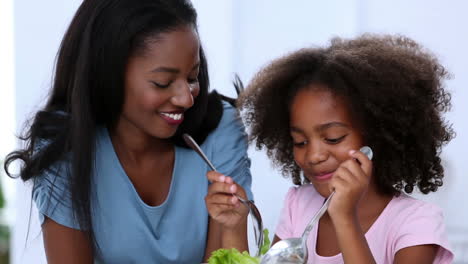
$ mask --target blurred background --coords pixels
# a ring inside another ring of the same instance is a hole
[[[446,173],[444,185],[438,192],[426,196],[414,194],[419,198],[438,204],[444,211],[449,238],[456,256],[456,263],[468,263],[468,172],[468,91],[466,87],[468,83],[468,18],[466,14],[468,2],[463,0],[409,0],[331,0],[327,1],[307,0],[278,1],[268,0],[192,0],[198,12],[200,36],[208,57],[212,89],[234,97],[235,91],[232,85],[234,74],[238,74],[246,85],[259,68],[277,57],[301,47],[326,44],[332,36],[352,37],[365,32],[382,33],[399,33],[409,36],[434,52],[455,78],[445,83],[452,95],[453,109],[445,118],[452,123],[458,136],[443,151],[442,155]],[[22,129],[26,120],[44,104],[50,85],[55,56],[63,34],[81,1],[77,0],[55,0],[41,1],[19,0],[0,0],[0,161],[19,144],[15,137]],[[0,263],[46,263],[36,209],[31,202],[30,185],[5,177],[2,169],[0,180]],[[274,232],[284,196],[291,183],[280,175],[271,165],[265,154],[252,148],[248,151],[252,160],[253,191],[267,229]]]

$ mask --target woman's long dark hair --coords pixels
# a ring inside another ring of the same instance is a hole
[[[125,68],[129,57],[145,48],[145,44],[162,33],[171,31],[183,26],[192,26],[196,28],[196,12],[190,2],[185,0],[85,0],[78,9],[62,41],[57,57],[53,86],[46,106],[33,117],[31,125],[20,138],[26,143],[25,147],[11,153],[7,156],[4,168],[9,176],[13,177],[8,168],[11,163],[18,160],[22,161],[20,177],[25,181],[39,177],[56,162],[70,154],[70,177],[69,188],[72,199],[73,212],[82,230],[86,230],[95,250],[100,247],[96,243],[92,224],[91,203],[91,187],[95,148],[95,133],[98,126],[113,127],[122,111],[124,99],[124,78]],[[200,88],[200,92],[193,107],[187,111],[185,120],[173,138],[175,144],[185,146],[179,136],[183,133],[189,133],[200,143],[204,141],[210,131],[216,128],[222,114],[221,98],[216,92],[208,93],[209,80],[206,59],[200,47],[200,72],[198,77]]]

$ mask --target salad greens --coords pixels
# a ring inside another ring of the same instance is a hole
[[[224,248],[213,251],[211,256],[208,260],[208,264],[258,264],[260,263],[260,259],[255,257],[250,256],[248,252],[246,251],[245,251],[241,253],[236,249],[235,248],[231,249],[222,249]]]
[[[213,252],[208,260],[208,264],[260,264],[260,257],[251,257],[247,251],[241,253],[236,249],[232,249],[219,249]],[[262,245],[260,249],[260,255],[264,255],[270,247],[270,243],[269,234],[268,228],[263,230],[264,236],[264,240]]]
[[[268,229],[264,229],[263,231],[264,237],[263,243],[260,249],[260,255],[264,255],[269,249],[271,246],[271,242],[269,238],[269,233]]]

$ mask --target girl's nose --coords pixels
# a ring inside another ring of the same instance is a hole
[[[178,86],[176,87],[175,92],[172,98],[171,99],[172,104],[176,106],[182,107],[186,109],[191,107],[194,103],[194,98],[191,90],[191,86],[188,82],[183,82]]]
[[[314,165],[318,164],[327,160],[328,156],[327,151],[319,146],[314,146],[313,144],[309,144],[306,153],[306,160],[309,165]]]

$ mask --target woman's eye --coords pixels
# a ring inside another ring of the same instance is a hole
[[[187,79],[190,84],[198,83],[198,77],[196,78],[191,78]]]
[[[164,88],[168,88],[171,84],[171,82],[166,83],[168,84],[163,84],[152,81],[152,82],[156,87],[164,89]]]
[[[344,136],[343,136],[336,138],[325,138],[326,141],[331,144],[336,144],[342,141],[346,136],[345,134]]]

